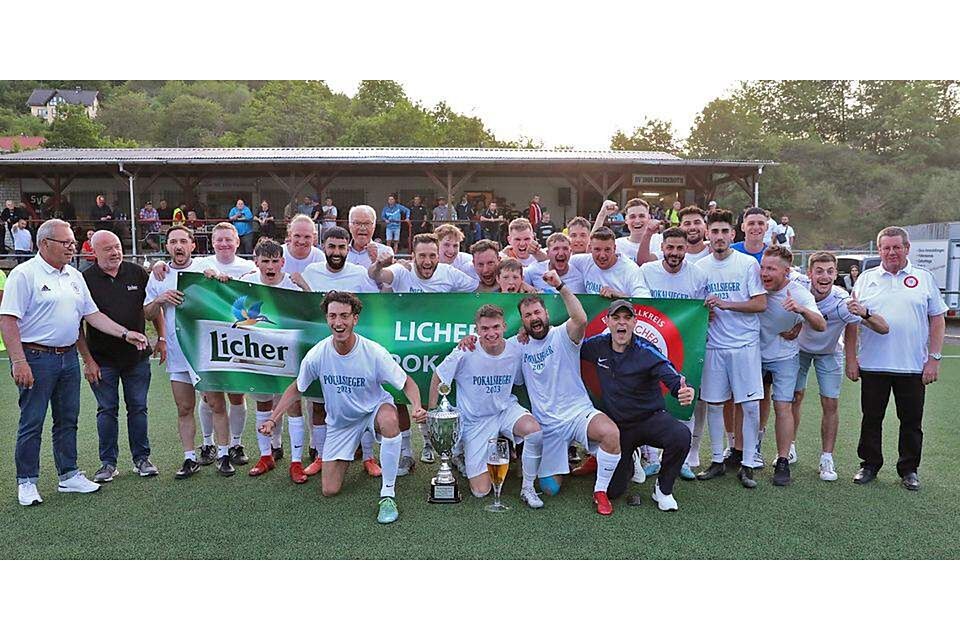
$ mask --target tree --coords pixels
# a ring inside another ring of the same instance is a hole
[[[166,107],[161,115],[157,131],[157,142],[164,146],[179,147],[194,147],[215,146],[219,137],[225,132],[223,108],[213,101],[184,94],[177,97]]]
[[[405,102],[409,103],[408,99],[402,85],[396,81],[384,80],[369,80],[361,82],[353,101],[356,115],[362,117],[375,116],[386,112]]]
[[[611,139],[611,148],[619,150],[663,151],[669,153],[677,153],[680,146],[673,135],[673,127],[671,121],[647,118],[644,124],[639,126],[629,136],[618,129]]]
[[[245,144],[252,146],[332,146],[345,129],[346,113],[349,109],[349,100],[342,96],[335,96],[323,82],[270,81],[258,90],[251,101],[244,108],[240,117],[243,129],[242,138]]]
[[[106,133],[113,137],[135,140],[147,143],[154,141],[160,115],[157,108],[153,102],[145,93],[137,92],[125,92],[116,96],[108,102],[104,103],[97,115],[97,119],[104,127]]]
[[[0,135],[8,135],[45,136],[48,129],[48,126],[45,121],[32,115],[19,113],[9,109],[0,108]]]
[[[428,114],[417,106],[404,100],[375,115],[359,118],[351,124],[337,142],[338,146],[427,147],[436,145],[437,136],[434,125]]]
[[[49,148],[97,148],[106,146],[107,141],[103,137],[103,125],[89,118],[84,107],[80,105],[60,105],[57,110],[57,114],[46,136],[47,140],[45,146]]]
[[[457,113],[442,100],[429,113],[436,135],[436,145],[443,147],[483,147],[496,145],[496,138],[485,127],[483,121],[479,118],[465,116]]]

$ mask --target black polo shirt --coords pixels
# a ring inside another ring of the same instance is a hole
[[[101,312],[114,321],[127,329],[143,333],[145,329],[145,319],[143,306],[148,278],[146,271],[138,265],[123,261],[115,279],[109,276],[95,263],[85,271],[83,275],[94,301]],[[138,351],[136,347],[117,337],[108,336],[88,324],[86,330],[86,339],[91,353],[98,364],[124,368],[138,363],[150,355],[150,350]]]

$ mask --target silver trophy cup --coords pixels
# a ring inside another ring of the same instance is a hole
[[[450,392],[450,386],[442,383],[439,387],[441,398],[438,408],[427,412],[427,430],[434,449],[440,453],[440,463],[437,475],[431,479],[431,486],[428,501],[432,503],[459,503],[461,499],[458,485],[450,464],[450,453],[458,440],[460,435],[460,417],[455,407],[451,406],[446,397]]]

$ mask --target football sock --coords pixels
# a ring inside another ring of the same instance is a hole
[[[691,467],[695,467],[699,465],[699,447],[702,434],[702,423],[698,423],[695,417],[682,423],[691,431],[691,446],[684,463]],[[698,425],[700,433],[696,433]]]
[[[229,446],[222,446],[218,445],[218,458],[226,456],[230,455],[229,454]]]
[[[820,457],[821,461],[828,460],[832,461],[833,457],[832,453],[824,452],[822,452]]]
[[[538,473],[541,461],[543,437],[541,430],[524,437],[524,444],[521,459],[521,466],[523,478],[522,483],[522,489],[532,488]]]
[[[283,420],[282,416],[273,430],[271,437],[271,446],[274,448],[278,448],[282,447]]]
[[[401,432],[401,438],[402,442],[401,449],[401,455],[411,457],[413,456],[411,441],[411,435],[409,430]],[[381,442],[381,459],[383,456],[383,442]]]
[[[766,428],[765,426],[761,426],[758,432],[758,436],[756,448],[758,454],[761,450],[762,441],[764,437]]]
[[[395,487],[401,451],[401,436],[396,436],[391,438],[382,438],[380,451],[382,474],[382,480],[380,496],[383,497],[387,496],[391,497],[395,497]]]
[[[755,467],[755,454],[758,448],[759,430],[759,401],[749,401],[741,404],[743,415],[743,465],[751,468]]]
[[[187,460],[191,460],[195,462],[197,461],[197,458],[195,450],[191,450],[189,451],[185,451],[184,454],[184,459]]]
[[[305,432],[304,429],[304,418],[302,417],[288,417],[288,427],[290,443],[290,458],[291,462],[300,462],[302,458],[302,452]]]
[[[268,411],[256,411],[257,440],[260,453],[261,456],[267,456],[272,455],[272,437],[260,433],[259,429],[262,424],[269,419],[272,412]],[[279,430],[279,424],[275,424],[274,429],[275,431]]]
[[[724,426],[723,405],[719,404],[708,404],[707,409],[707,417],[708,429],[711,441],[711,460],[714,464],[723,462],[724,440]],[[733,439],[732,434],[728,432],[727,435],[730,448],[733,449]]]
[[[313,425],[311,436],[312,445],[318,452],[318,457],[322,459],[322,454],[324,446],[326,434],[326,425]]]
[[[425,447],[429,445],[432,447],[432,445],[429,434],[429,430],[426,423],[419,424],[419,428]]]
[[[610,481],[616,468],[619,463],[621,456],[619,453],[615,454],[607,452],[601,448],[597,453],[597,476],[594,488],[594,492],[606,492]]]
[[[234,446],[243,444],[241,439],[245,424],[247,413],[245,401],[237,406],[228,402],[228,411],[229,427],[231,435],[231,444]]]
[[[365,460],[370,459],[374,457],[374,451],[373,447],[374,443],[374,435],[372,431],[367,430],[362,433],[361,438],[362,459]]]
[[[208,403],[201,398],[199,405],[199,415],[204,446],[209,446],[214,444],[214,437],[213,414],[212,409]]]

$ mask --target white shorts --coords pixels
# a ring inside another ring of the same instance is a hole
[[[376,439],[380,441],[380,436],[376,433],[375,424],[376,410],[360,421],[343,428],[333,428],[327,427],[325,440],[322,455],[322,462],[337,460],[354,461],[357,449],[360,445],[362,436],[365,431],[371,431]]]
[[[193,381],[188,371],[178,371],[176,372],[169,372],[169,375],[171,382],[178,382],[188,384],[193,386]]]
[[[280,394],[269,394],[249,393],[249,397],[256,402],[275,402],[281,397]]]
[[[500,413],[481,418],[467,428],[462,430],[460,439],[464,453],[467,478],[474,478],[486,472],[486,454],[489,439],[494,438],[500,435],[515,443],[523,438],[515,438],[513,432],[514,426],[521,418],[532,414],[515,402]]]
[[[735,404],[762,399],[764,395],[761,368],[761,358],[758,343],[738,349],[706,349],[702,375],[700,396],[703,401],[710,403],[721,403],[733,398]]]
[[[583,411],[570,422],[554,425],[541,424],[541,428],[543,435],[542,457],[539,471],[539,477],[545,477],[569,473],[568,449],[571,444],[578,443],[591,453],[595,454],[598,447],[597,443],[588,441],[588,426],[593,417],[603,412],[593,408]]]

